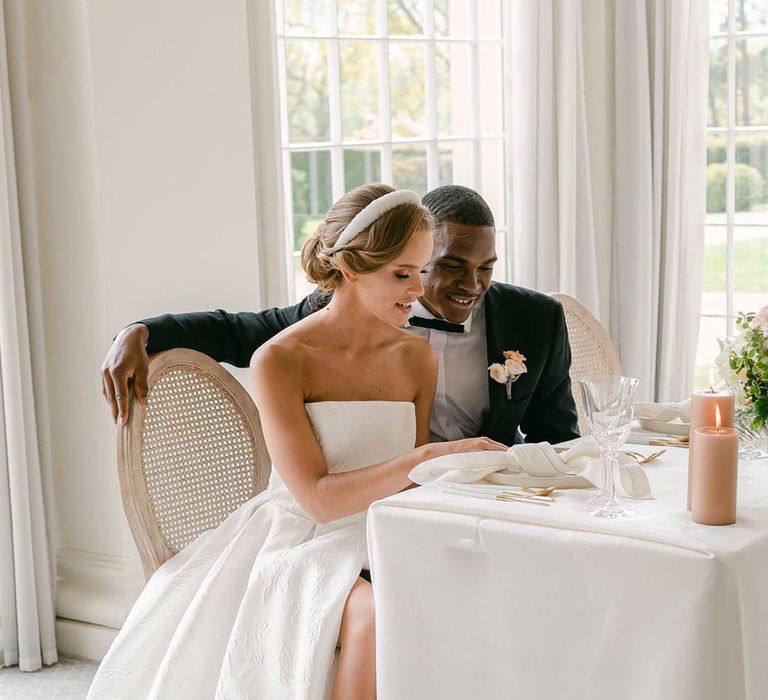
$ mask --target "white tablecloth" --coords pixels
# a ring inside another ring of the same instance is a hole
[[[594,491],[559,491],[551,508],[483,500],[441,493],[441,486],[420,487],[375,503],[369,511],[368,532],[377,621],[377,674],[380,700],[552,699],[617,700],[765,700],[768,696],[768,460],[740,463],[738,520],[733,526],[709,527],[693,523],[685,506],[687,450],[674,448],[646,467],[656,499],[630,502],[638,514],[629,520],[607,521],[589,516],[583,500]],[[643,446],[635,449],[648,454],[656,448]]]

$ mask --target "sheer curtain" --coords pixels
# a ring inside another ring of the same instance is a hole
[[[597,314],[599,301],[596,249],[587,134],[581,37],[581,13],[579,2],[549,0],[524,0],[510,4],[510,26],[507,35],[512,37],[509,90],[511,125],[511,152],[513,227],[515,234],[515,281],[519,284],[549,292],[560,291],[571,294]]]
[[[616,2],[614,30],[615,80],[615,167],[613,287],[611,298],[611,328],[627,371],[647,381],[653,390],[650,396],[658,400],[678,400],[690,391],[701,295],[705,206],[706,92],[708,76],[708,26],[707,3],[696,0],[646,0],[642,2]]]
[[[609,329],[627,373],[641,379],[641,399],[679,400],[690,390],[700,302],[705,202],[704,195],[707,68],[707,4],[694,0],[585,0],[581,2],[562,0],[522,1],[512,4],[510,32],[513,46],[508,71],[512,76],[509,110],[512,128],[512,194],[517,282],[546,291],[562,291],[574,296],[591,309]]]
[[[23,140],[23,133],[14,135],[11,106],[10,57],[14,55],[17,67],[23,65],[23,31],[11,4],[0,1],[0,414],[0,666],[18,664],[22,671],[33,671],[57,661],[55,634],[54,579],[49,546],[37,419],[44,404],[45,386],[33,380],[29,314],[33,307],[39,309],[34,292],[28,294],[25,288],[25,273],[32,270],[26,281],[31,288],[36,282],[34,222],[25,220],[23,235],[20,214],[20,195],[16,173],[15,147]]]

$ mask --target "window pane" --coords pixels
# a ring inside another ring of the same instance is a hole
[[[361,140],[366,139],[376,139],[380,137],[378,87],[378,46],[371,42],[340,41],[341,97],[342,129],[344,138]]]
[[[764,38],[748,38],[735,41],[736,59],[736,124],[741,125],[768,125],[768,39]]]
[[[725,318],[719,318],[701,317],[694,371],[693,389],[704,389],[709,387],[710,370],[714,373],[715,383],[719,383],[719,375],[714,361],[719,351],[717,339],[728,335],[728,326]]]
[[[467,37],[469,34],[471,26],[471,9],[469,0],[434,0],[434,18],[435,36]]]
[[[496,249],[497,261],[494,266],[492,279],[499,282],[508,282],[505,262],[507,259],[507,235],[506,231],[497,231],[496,240]]]
[[[389,46],[390,87],[392,134],[394,138],[421,137],[426,136],[425,99],[425,85],[424,81],[425,57],[423,46],[417,46],[394,42]]]
[[[410,189],[422,196],[427,192],[426,149],[422,146],[394,146],[392,155],[393,185],[399,189]]]
[[[423,23],[422,4],[421,0],[387,0],[388,18],[388,33],[392,35],[421,34]]]
[[[291,154],[291,172],[293,215],[293,250],[299,250],[305,240],[311,236],[319,223],[324,217],[332,202],[330,151],[319,151],[317,152],[296,152]]]
[[[736,159],[735,174],[735,185],[736,209],[739,223],[768,223],[768,133],[737,136],[735,142]]]
[[[438,160],[438,177],[440,186],[452,184],[464,185],[473,188],[473,147],[471,142],[467,141],[439,143]]]
[[[330,19],[327,9],[327,3],[314,0],[283,0],[285,30],[285,34],[327,34],[331,33]]]
[[[477,4],[478,16],[478,33],[480,38],[499,38],[501,35],[501,5],[499,0],[482,0]]]
[[[735,5],[735,31],[763,31],[768,29],[768,5],[766,5],[765,0],[736,0]],[[710,4],[714,1],[710,0]]]
[[[472,130],[471,125],[470,52],[469,45],[443,42],[435,42],[436,70],[437,123],[439,135],[470,135]]]
[[[294,277],[295,299],[300,300],[307,296],[315,289],[315,285],[307,280],[306,275],[302,267],[300,256],[295,253],[294,262]]]
[[[702,313],[725,313],[726,269],[726,248],[727,234],[725,226],[706,226],[705,233],[704,263],[703,284],[704,298],[702,306]],[[708,293],[716,293],[723,296],[707,297]]]
[[[706,193],[707,207],[706,223],[726,223],[726,194],[727,190],[726,139],[725,135],[709,133],[707,137],[707,158],[706,181],[707,189]]]
[[[285,40],[286,85],[287,89],[287,116],[289,124],[289,138],[291,142],[329,141],[328,69],[327,62],[327,43],[319,41]]]
[[[709,34],[722,33],[726,33],[728,26],[728,0],[709,0]]]
[[[768,303],[768,227],[735,227],[734,232],[734,275],[735,309],[746,311],[756,310]]]
[[[338,28],[340,34],[371,35],[376,33],[376,25],[375,0],[355,0],[353,3],[348,0],[338,0],[337,4]]]
[[[704,273],[701,312],[708,314],[726,314],[727,307],[726,286],[726,245],[727,235],[725,226],[707,226],[705,230]],[[714,360],[718,351],[717,337],[728,335],[728,325],[725,318],[713,318],[701,317],[694,372],[694,388],[704,388],[708,385],[710,368],[714,367]]]
[[[490,207],[497,225],[504,225],[505,215],[505,189],[504,166],[504,142],[500,140],[485,140],[481,142],[481,176],[480,191]]]
[[[483,76],[483,80],[480,85],[480,129],[482,134],[490,134],[497,135],[503,132],[502,72],[502,50],[500,46],[492,45],[481,45],[478,50],[479,66],[479,74]]]
[[[381,155],[379,149],[360,149],[344,149],[345,190],[348,191],[360,185],[381,182]]]
[[[725,127],[727,123],[727,39],[712,39],[709,45],[710,59],[709,78],[708,113],[708,125],[712,127]]]

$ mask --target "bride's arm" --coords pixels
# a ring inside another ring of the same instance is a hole
[[[412,351],[406,361],[414,379],[414,383],[417,387],[414,400],[416,416],[416,446],[424,445],[429,442],[429,426],[432,407],[436,389],[438,369],[438,360],[437,355],[433,348],[426,342],[422,342],[412,345]]]
[[[301,365],[290,352],[283,351],[274,343],[256,352],[251,363],[251,378],[265,438],[272,461],[286,485],[302,508],[317,522],[327,522],[364,510],[374,501],[402,490],[410,485],[407,475],[414,466],[432,457],[451,452],[499,449],[496,444],[485,437],[443,444],[423,444],[398,456],[370,466],[343,473],[330,473],[306,412],[302,388],[305,384]],[[425,395],[417,399],[417,434],[427,432],[431,399],[425,403],[427,386],[422,389]],[[345,430],[346,426],[340,425],[338,430]]]

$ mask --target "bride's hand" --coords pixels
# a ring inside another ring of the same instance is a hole
[[[450,454],[469,452],[486,451],[505,451],[509,448],[503,444],[486,437],[476,437],[447,442],[437,443],[430,443],[423,446],[425,453],[424,461],[433,458]]]

